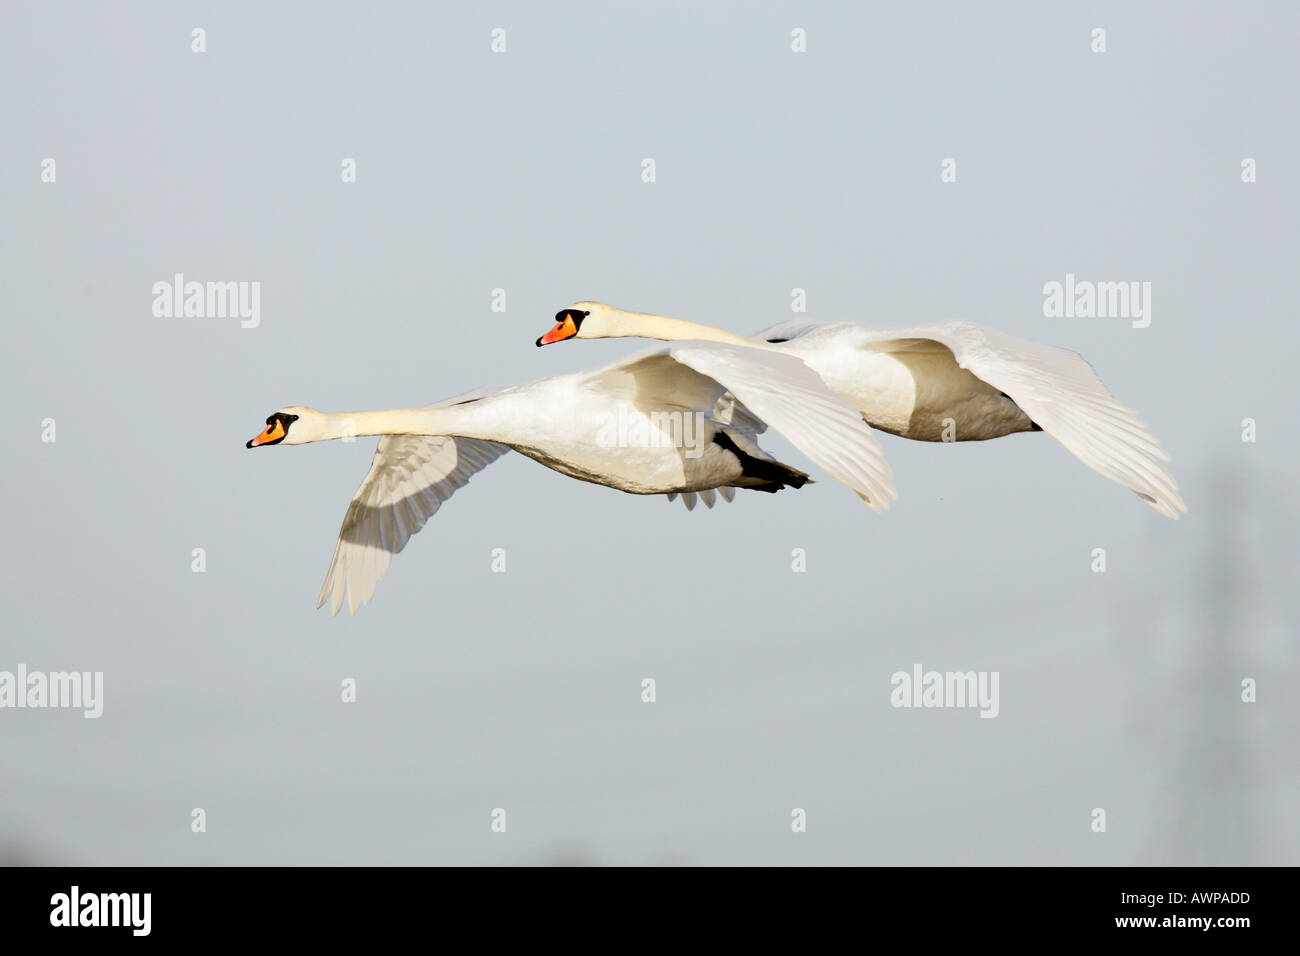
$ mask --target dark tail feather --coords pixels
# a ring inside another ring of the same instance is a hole
[[[714,442],[737,457],[740,461],[743,476],[760,480],[763,484],[748,487],[765,492],[774,493],[785,487],[799,488],[813,481],[807,474],[780,463],[754,457],[741,450],[731,438],[719,430],[714,436]]]

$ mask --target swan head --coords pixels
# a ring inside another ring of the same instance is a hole
[[[285,444],[301,444],[319,440],[324,434],[323,428],[324,416],[315,409],[299,406],[289,406],[277,410],[267,417],[265,429],[245,444],[247,449],[266,445]]]
[[[595,301],[582,301],[561,310],[556,315],[556,326],[536,340],[536,346],[541,346],[571,338],[584,338],[588,339],[614,337],[627,334],[619,329],[618,319],[623,314],[616,308]]]

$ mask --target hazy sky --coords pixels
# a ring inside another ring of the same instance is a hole
[[[1023,863],[1300,862],[1295,725],[1295,304],[1298,11],[1293,3],[1003,4],[230,4],[9,4],[0,9],[0,299],[7,338],[0,362],[7,416],[0,669],[103,671],[105,712],[0,709],[0,850],[67,864],[534,863],[565,857],[611,863]],[[793,288],[806,289],[808,317],[897,325],[957,317],[1082,352],[1168,449],[1190,513],[1170,522],[1039,434],[948,446],[881,437],[901,499],[879,516],[775,436],[765,446],[823,481],[775,496],[745,492],[709,513],[580,483],[510,454],[475,478],[410,542],[361,613],[333,618],[313,607],[346,506],[368,468],[374,440],[246,452],[268,413],[290,403],[339,410],[424,404],[481,385],[527,380],[611,361],[642,344],[616,341],[533,348],[558,308],[586,297],[749,331],[790,317]],[[914,667],[999,672],[1000,714],[891,707],[891,674]],[[1152,283],[1152,321],[1044,317],[1042,287],[1066,277]],[[260,282],[260,320],[155,317],[153,286],[179,272],[191,280]],[[1242,679],[1258,680],[1258,703],[1240,702]],[[490,832],[492,809],[507,810],[507,832]]]

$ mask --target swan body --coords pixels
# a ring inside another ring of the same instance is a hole
[[[317,607],[333,594],[332,613],[346,600],[352,612],[369,601],[392,558],[440,507],[478,471],[512,449],[564,475],[634,494],[679,494],[712,506],[718,494],[730,501],[735,487],[773,492],[811,481],[805,473],[777,461],[758,446],[757,436],[770,425],[878,510],[895,495],[879,444],[852,406],[830,393],[817,375],[795,356],[766,354],[719,343],[685,342],[646,350],[602,369],[549,377],[524,385],[482,389],[427,407],[328,414],[306,406],[285,406],[268,417],[266,430],[247,443],[248,447],[316,442],[351,436],[382,436],[368,473],[348,509]]]
[[[777,328],[760,333],[757,338],[779,337],[784,333],[800,333],[777,345],[801,358],[821,375],[828,388],[850,401],[873,427],[905,438],[934,442],[945,441],[945,431],[952,441],[981,441],[1038,428],[1014,400],[957,363],[951,350],[935,337],[934,328],[911,330],[923,334],[907,335],[895,330],[878,330],[849,321],[812,328],[801,322],[797,330]]]
[[[1091,469],[1128,488],[1163,515],[1173,518],[1186,509],[1174,480],[1162,463],[1170,459],[1135,413],[1114,399],[1091,367],[1078,353],[1029,341],[958,320],[883,330],[855,322],[824,323],[803,319],[789,320],[747,337],[707,325],[648,313],[629,312],[596,302],[581,302],[558,313],[556,327],[537,341],[541,345],[570,338],[637,336],[667,340],[689,338],[796,356],[819,375],[830,390],[852,404],[871,426],[899,436],[920,441],[981,441],[1027,431],[1046,431]]]

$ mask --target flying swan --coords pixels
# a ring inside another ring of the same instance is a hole
[[[370,600],[391,559],[459,487],[511,448],[564,475],[635,494],[698,494],[712,507],[715,491],[730,501],[736,487],[772,492],[809,483],[807,474],[775,460],[757,445],[757,436],[769,426],[879,511],[895,493],[880,445],[854,408],[828,391],[818,376],[796,357],[709,342],[686,342],[645,350],[605,368],[549,377],[525,385],[482,389],[427,407],[331,414],[300,406],[283,407],[267,417],[266,428],[245,447],[301,444],[350,436],[381,436],[369,471],[350,504],[316,607],[332,593],[331,613],[337,614],[345,595],[351,614]],[[613,422],[632,425],[621,432],[611,429]],[[681,440],[692,429],[696,436],[690,445]],[[667,426],[682,421],[679,431]]]
[[[557,313],[555,327],[537,340],[538,347],[567,339],[636,336],[670,341],[684,339],[709,341],[799,357],[822,378],[829,389],[853,405],[871,426],[902,437],[924,441],[980,441],[1025,431],[1044,431],[1056,439],[1087,466],[1132,491],[1163,515],[1174,519],[1187,510],[1172,476],[1162,464],[1170,459],[1135,413],[1113,398],[1090,365],[1076,352],[1028,341],[958,320],[893,329],[878,329],[854,322],[825,323],[795,318],[747,337],[711,326],[659,315],[626,311],[596,302],[580,302]]]

